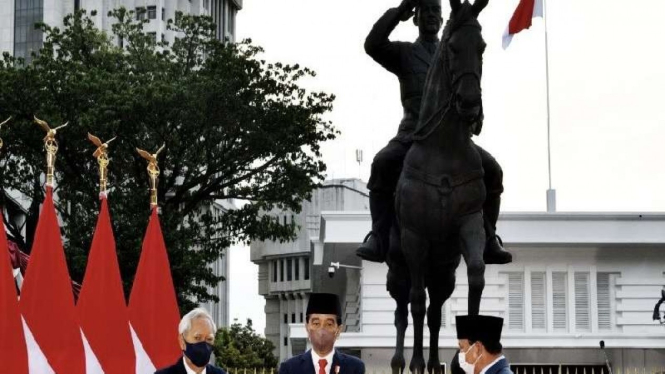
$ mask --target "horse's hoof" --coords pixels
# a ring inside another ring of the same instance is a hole
[[[411,374],[424,374],[425,368],[426,367],[424,359],[421,357],[416,357],[414,356],[411,361],[409,368],[411,372]]]
[[[439,360],[437,359],[430,359],[427,365],[427,369],[429,374],[442,374],[441,365]]]
[[[395,355],[391,360],[391,362],[392,374],[403,374],[406,364],[405,360],[403,356]]]

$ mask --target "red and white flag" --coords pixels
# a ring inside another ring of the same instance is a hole
[[[84,374],[86,367],[85,357],[80,328],[77,319],[71,280],[68,272],[52,195],[52,188],[48,187],[34,238],[29,265],[21,291],[20,308],[25,322],[24,330],[31,373],[51,373]]]
[[[504,33],[502,45],[505,50],[510,44],[514,35],[525,29],[529,29],[532,24],[532,19],[536,17],[543,17],[543,0],[520,0],[520,1]]]
[[[101,198],[101,207],[88,259],[85,276],[77,304],[77,309],[81,328],[84,335],[84,344],[88,343],[86,351],[87,374],[126,374],[135,372],[135,356],[129,324],[129,315],[122,286],[122,282],[116,253],[116,249],[106,197]]]
[[[10,258],[7,239],[3,222],[2,213],[0,208],[0,317],[0,360],[4,370],[8,373],[13,373],[28,374],[28,358],[18,301],[12,267],[10,263]]]
[[[182,353],[177,340],[180,316],[167,253],[157,213],[157,208],[153,208],[143,243],[142,251],[132,288],[129,304],[130,323],[132,328],[137,362],[137,374],[152,374],[155,370],[175,363]]]

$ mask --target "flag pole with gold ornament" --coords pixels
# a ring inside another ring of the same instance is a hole
[[[100,196],[106,197],[107,193],[107,177],[109,160],[108,157],[108,145],[118,137],[115,137],[104,143],[97,137],[89,133],[88,134],[88,138],[97,148],[93,155],[97,159],[99,166],[100,188]]]
[[[12,118],[11,116],[1,123],[0,124],[0,130],[1,130],[3,125],[7,124]],[[4,144],[2,138],[0,138],[0,150],[2,149]]]
[[[56,156],[58,149],[58,144],[55,138],[55,136],[58,130],[67,126],[68,122],[53,129],[51,129],[47,122],[39,119],[34,115],[34,122],[38,124],[41,128],[45,130],[47,134],[44,139],[44,145],[46,152],[47,169],[46,182],[47,187],[53,188],[54,184],[55,162]]]
[[[157,199],[157,190],[158,178],[160,171],[158,164],[157,158],[160,152],[165,148],[165,144],[158,149],[156,153],[152,154],[148,153],[148,152],[138,148],[136,148],[137,152],[145,159],[148,161],[147,171],[150,179],[150,204],[151,208],[157,207],[158,204]]]

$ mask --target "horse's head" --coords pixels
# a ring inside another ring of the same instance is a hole
[[[452,97],[451,108],[454,108],[458,115],[462,118],[469,121],[475,121],[481,116],[482,106],[481,87],[482,65],[482,58],[486,45],[481,34],[481,27],[477,20],[478,16],[487,4],[489,0],[476,0],[472,6],[468,1],[450,0],[451,10],[451,16],[445,29],[443,37],[445,48],[446,61],[450,79]]]

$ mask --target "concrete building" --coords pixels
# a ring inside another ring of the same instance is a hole
[[[251,260],[259,266],[259,294],[265,297],[266,328],[265,335],[276,347],[276,354],[282,359],[289,357],[295,352],[305,351],[305,340],[299,339],[290,339],[289,329],[293,324],[302,326],[309,294],[314,290],[328,290],[345,296],[341,302],[350,307],[357,304],[359,295],[358,290],[359,282],[358,273],[335,277],[336,282],[329,282],[326,270],[319,266],[311,266],[317,259],[313,258],[312,238],[319,238],[322,211],[355,211],[368,209],[368,192],[361,181],[353,179],[326,181],[323,186],[314,192],[310,201],[304,202],[300,213],[273,211],[268,213],[285,224],[295,221],[300,227],[297,240],[289,243],[261,242],[252,242],[250,248]],[[332,255],[331,260],[346,262],[356,261],[352,258],[339,258]],[[356,287],[355,292],[347,285],[347,281]],[[354,318],[349,316],[347,323]]]
[[[504,213],[500,216],[498,231],[516,260],[512,264],[501,266],[491,265],[486,268],[486,283],[480,312],[505,318],[503,340],[506,356],[516,365],[598,367],[605,362],[599,346],[600,340],[604,340],[609,358],[616,369],[657,368],[665,366],[665,327],[652,319],[653,308],[665,283],[665,214],[593,213]],[[312,274],[320,274],[321,283],[311,285],[312,292],[334,290],[356,301],[344,305],[346,322],[355,327],[343,333],[337,344],[339,348],[361,356],[369,371],[388,371],[395,343],[394,314],[395,304],[385,289],[387,265],[358,261],[353,253],[372,224],[367,210],[340,209],[330,210],[323,208],[320,214],[320,230],[308,232],[311,252],[301,251],[299,255],[312,257]],[[463,261],[457,272],[457,286],[451,298],[444,304],[442,316],[443,327],[439,339],[441,361],[450,361],[456,346],[454,316],[467,314],[467,291],[466,270]],[[279,356],[282,360],[302,351],[307,345],[304,323],[288,320]],[[340,268],[332,279],[325,275],[332,261],[350,265],[361,264],[362,270]],[[267,334],[274,331],[277,321],[282,327],[285,323],[271,316],[277,311],[267,305]],[[408,362],[413,344],[413,330],[409,327],[406,341]],[[263,278],[261,287],[276,287],[280,282],[268,282]],[[263,253],[272,253],[267,244],[263,244]],[[260,292],[268,298],[272,294],[263,288]],[[428,344],[427,329],[424,344]]]
[[[43,39],[42,32],[34,29],[34,23],[43,22],[51,26],[63,27],[63,17],[79,9],[87,9],[89,16],[91,11],[95,10],[97,14],[93,18],[96,26],[110,34],[112,25],[116,20],[108,16],[108,12],[112,10],[123,6],[130,10],[135,10],[145,8],[145,12],[140,17],[150,20],[145,27],[146,32],[154,35],[157,40],[173,41],[175,37],[174,33],[166,28],[168,19],[173,19],[177,10],[187,14],[204,15],[211,16],[217,27],[217,37],[221,40],[235,41],[236,15],[243,5],[243,0],[0,0],[0,53],[7,52],[17,57],[30,58],[30,51],[36,51],[41,47]]]

